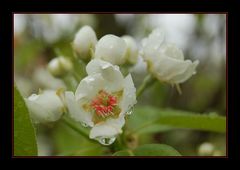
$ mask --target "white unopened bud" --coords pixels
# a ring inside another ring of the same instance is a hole
[[[138,48],[136,43],[134,39],[130,36],[126,36],[128,35],[122,37],[122,38],[125,42],[127,45],[127,49],[126,58],[127,62],[131,63],[132,64],[136,64],[136,63],[138,59]]]
[[[30,115],[32,119],[35,123],[43,123],[55,121],[59,119],[63,113],[65,108],[64,105],[59,97],[56,93],[56,91],[50,90],[46,90],[37,95],[38,94],[33,94],[27,98],[25,98],[25,101],[30,113]]]
[[[127,46],[124,40],[117,36],[110,34],[103,36],[98,42],[96,45],[95,56],[93,57],[107,61],[115,65],[119,65],[125,63],[126,59]]]
[[[73,48],[75,51],[78,57],[79,58],[83,60],[90,60],[91,58],[92,53],[94,53],[95,45],[97,42],[97,38],[95,33],[93,29],[89,26],[83,26],[77,33],[73,42]]]
[[[64,57],[57,57],[53,59],[49,62],[48,67],[49,72],[55,77],[61,77],[65,75],[70,71],[71,71],[73,66],[72,67],[72,62],[68,59]]]
[[[213,155],[214,149],[214,145],[210,143],[206,143],[208,142],[201,144],[198,149],[198,154],[202,156],[209,156]]]

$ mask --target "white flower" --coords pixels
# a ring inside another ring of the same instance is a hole
[[[38,68],[34,71],[32,79],[33,83],[38,85],[38,87],[40,87],[44,89],[53,89],[62,88],[66,88],[66,86],[62,80],[58,78],[56,78],[50,74],[50,73],[47,69],[43,67],[40,67]]]
[[[98,59],[101,59],[109,62],[115,65],[120,65],[124,63],[125,63],[126,59],[127,46],[124,40],[121,38],[111,34],[107,34],[109,35],[106,35],[101,38],[96,45],[95,53],[94,57]]]
[[[70,115],[74,120],[78,121],[87,126],[92,127],[90,134],[90,138],[98,140],[101,143],[105,145],[113,143],[118,134],[122,133],[122,128],[125,122],[124,116],[128,114],[131,108],[136,102],[136,90],[133,83],[130,73],[125,79],[120,71],[118,66],[109,63],[98,59],[94,59],[88,63],[86,69],[88,76],[83,79],[80,83],[76,90],[75,95],[71,92],[66,92],[65,97],[68,108]]]
[[[59,119],[60,118],[64,111],[64,106],[58,95],[56,93],[58,92],[51,90],[46,90],[38,94],[33,94],[27,98],[25,98],[25,101],[29,110],[32,120],[36,123],[43,123],[55,121]]]
[[[91,58],[92,53],[94,52],[95,46],[97,42],[97,38],[94,30],[89,26],[83,26],[77,33],[73,42],[73,48],[76,52],[78,57],[81,59],[86,60],[90,60]]]
[[[204,142],[206,143],[203,143],[199,146],[198,150],[198,154],[202,156],[211,156],[214,152],[215,148],[213,144],[212,143]]]
[[[72,62],[68,59],[64,57],[60,56],[61,57],[57,57],[51,60],[48,64],[48,71],[55,77],[61,77],[65,75],[70,71],[71,71],[73,66],[72,67]]]
[[[125,36],[122,37],[122,38],[125,42],[127,45],[127,50],[126,59],[129,63],[133,64],[137,64],[136,63],[138,59],[138,48],[136,43],[134,39],[130,36],[125,35]]]
[[[149,71],[158,79],[161,81],[167,82],[173,84],[177,84],[182,83],[188,79],[194,74],[196,73],[196,68],[199,63],[199,61],[197,60],[193,62],[189,60],[184,60],[184,56],[182,50],[181,50],[174,45],[173,44],[169,44],[163,43],[164,39],[164,35],[162,31],[159,29],[155,29],[148,37],[142,40],[142,47],[143,45],[142,52],[141,52],[144,59],[147,62]]]

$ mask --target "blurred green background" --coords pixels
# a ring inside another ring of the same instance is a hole
[[[14,79],[22,95],[26,98],[33,93],[37,93],[39,88],[44,89],[54,89],[65,86],[64,82],[51,76],[45,69],[48,62],[57,55],[55,51],[59,51],[66,56],[73,56],[71,45],[76,32],[84,25],[89,25],[93,27],[99,40],[104,34],[113,34],[120,36],[127,34],[133,36],[136,40],[139,46],[142,38],[148,35],[154,28],[159,27],[165,31],[166,35],[166,41],[177,44],[183,51],[186,59],[197,60],[201,61],[197,69],[197,74],[181,85],[183,94],[179,95],[175,89],[169,85],[158,82],[144,92],[138,100],[137,106],[144,105],[153,106],[161,108],[170,108],[202,113],[215,112],[224,116],[226,115],[226,15],[222,14],[14,14]],[[60,123],[51,124],[37,127],[39,155],[97,155],[108,154],[109,150],[105,147],[87,141],[60,122]],[[147,143],[162,143],[170,145],[177,149],[183,155],[197,155],[198,146],[205,142],[210,142],[219,150],[221,155],[226,155],[226,136],[223,134],[211,133],[187,130],[172,130],[166,132],[139,136],[137,141],[142,144]],[[131,70],[132,75],[136,87],[139,86],[147,72],[145,64],[140,57],[138,62]]]

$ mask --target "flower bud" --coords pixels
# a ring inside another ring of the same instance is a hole
[[[49,72],[55,77],[60,77],[65,76],[70,70],[71,72],[73,65],[72,67],[72,62],[68,59],[64,57],[57,57],[53,59],[49,62],[48,67]]]
[[[94,57],[100,59],[107,61],[115,65],[119,65],[125,63],[126,59],[127,46],[124,40],[117,36],[110,34],[107,35],[103,36],[98,42],[96,46],[95,55]]]
[[[97,42],[97,38],[95,33],[93,29],[89,26],[83,26],[77,33],[73,42],[73,48],[75,51],[79,59],[85,60],[89,60],[91,59],[91,55],[94,51],[95,47],[95,45]]]
[[[25,101],[30,113],[30,115],[32,119],[35,123],[45,123],[55,121],[59,119],[63,113],[65,108],[63,103],[62,103],[60,98],[58,96],[55,91],[51,90],[46,90],[39,94],[33,94],[27,98],[25,98]]]
[[[132,64],[136,64],[136,63],[138,59],[138,48],[136,43],[134,39],[130,36],[123,36],[122,38],[125,42],[127,45],[127,49],[126,58],[127,62],[128,62]]]

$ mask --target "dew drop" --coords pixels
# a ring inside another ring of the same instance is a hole
[[[89,126],[85,123],[81,123],[81,124],[83,127],[87,127]]]
[[[116,137],[111,137],[113,138],[98,138],[97,140],[103,145],[111,145],[116,139]]]
[[[130,115],[133,113],[133,107],[130,107],[127,112],[127,113],[125,114]]]

